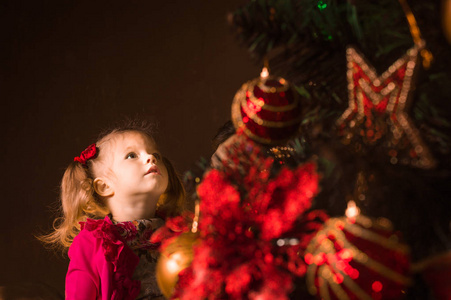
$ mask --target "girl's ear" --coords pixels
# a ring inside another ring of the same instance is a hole
[[[96,178],[95,180],[94,178],[93,185],[94,189],[97,194],[103,197],[107,197],[112,196],[114,195],[114,191],[112,187],[108,184],[106,180],[102,178]]]

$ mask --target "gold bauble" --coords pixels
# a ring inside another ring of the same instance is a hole
[[[172,296],[179,277],[179,273],[186,268],[189,267],[193,259],[193,247],[198,238],[198,234],[190,232],[183,233],[165,248],[161,253],[156,266],[156,274],[157,282],[161,291],[166,298],[171,298]]]
[[[444,34],[450,44],[451,44],[451,0],[442,0],[442,22]]]

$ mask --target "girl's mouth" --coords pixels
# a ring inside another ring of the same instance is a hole
[[[158,167],[156,165],[152,165],[149,169],[145,175],[152,174],[156,174],[160,175],[160,171]]]

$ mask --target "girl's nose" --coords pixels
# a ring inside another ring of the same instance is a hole
[[[148,158],[146,163],[149,163],[156,164],[156,159],[154,155],[150,155]]]

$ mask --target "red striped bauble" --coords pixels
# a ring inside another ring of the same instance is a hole
[[[356,218],[332,218],[327,221],[323,229],[319,230],[308,246],[304,259],[309,266],[306,277],[309,292],[320,299],[375,300],[387,300],[402,299],[407,288],[411,284],[410,269],[410,258],[408,246],[399,240],[399,236],[393,231],[392,224],[386,219],[381,218],[377,219],[369,218],[359,214]]]
[[[299,128],[301,120],[301,109],[299,99],[289,83],[283,78],[271,76],[263,76],[247,82],[238,90],[234,98],[232,106],[232,120],[237,130],[242,130],[248,137],[257,142],[268,145],[275,145],[282,144],[295,135]]]

